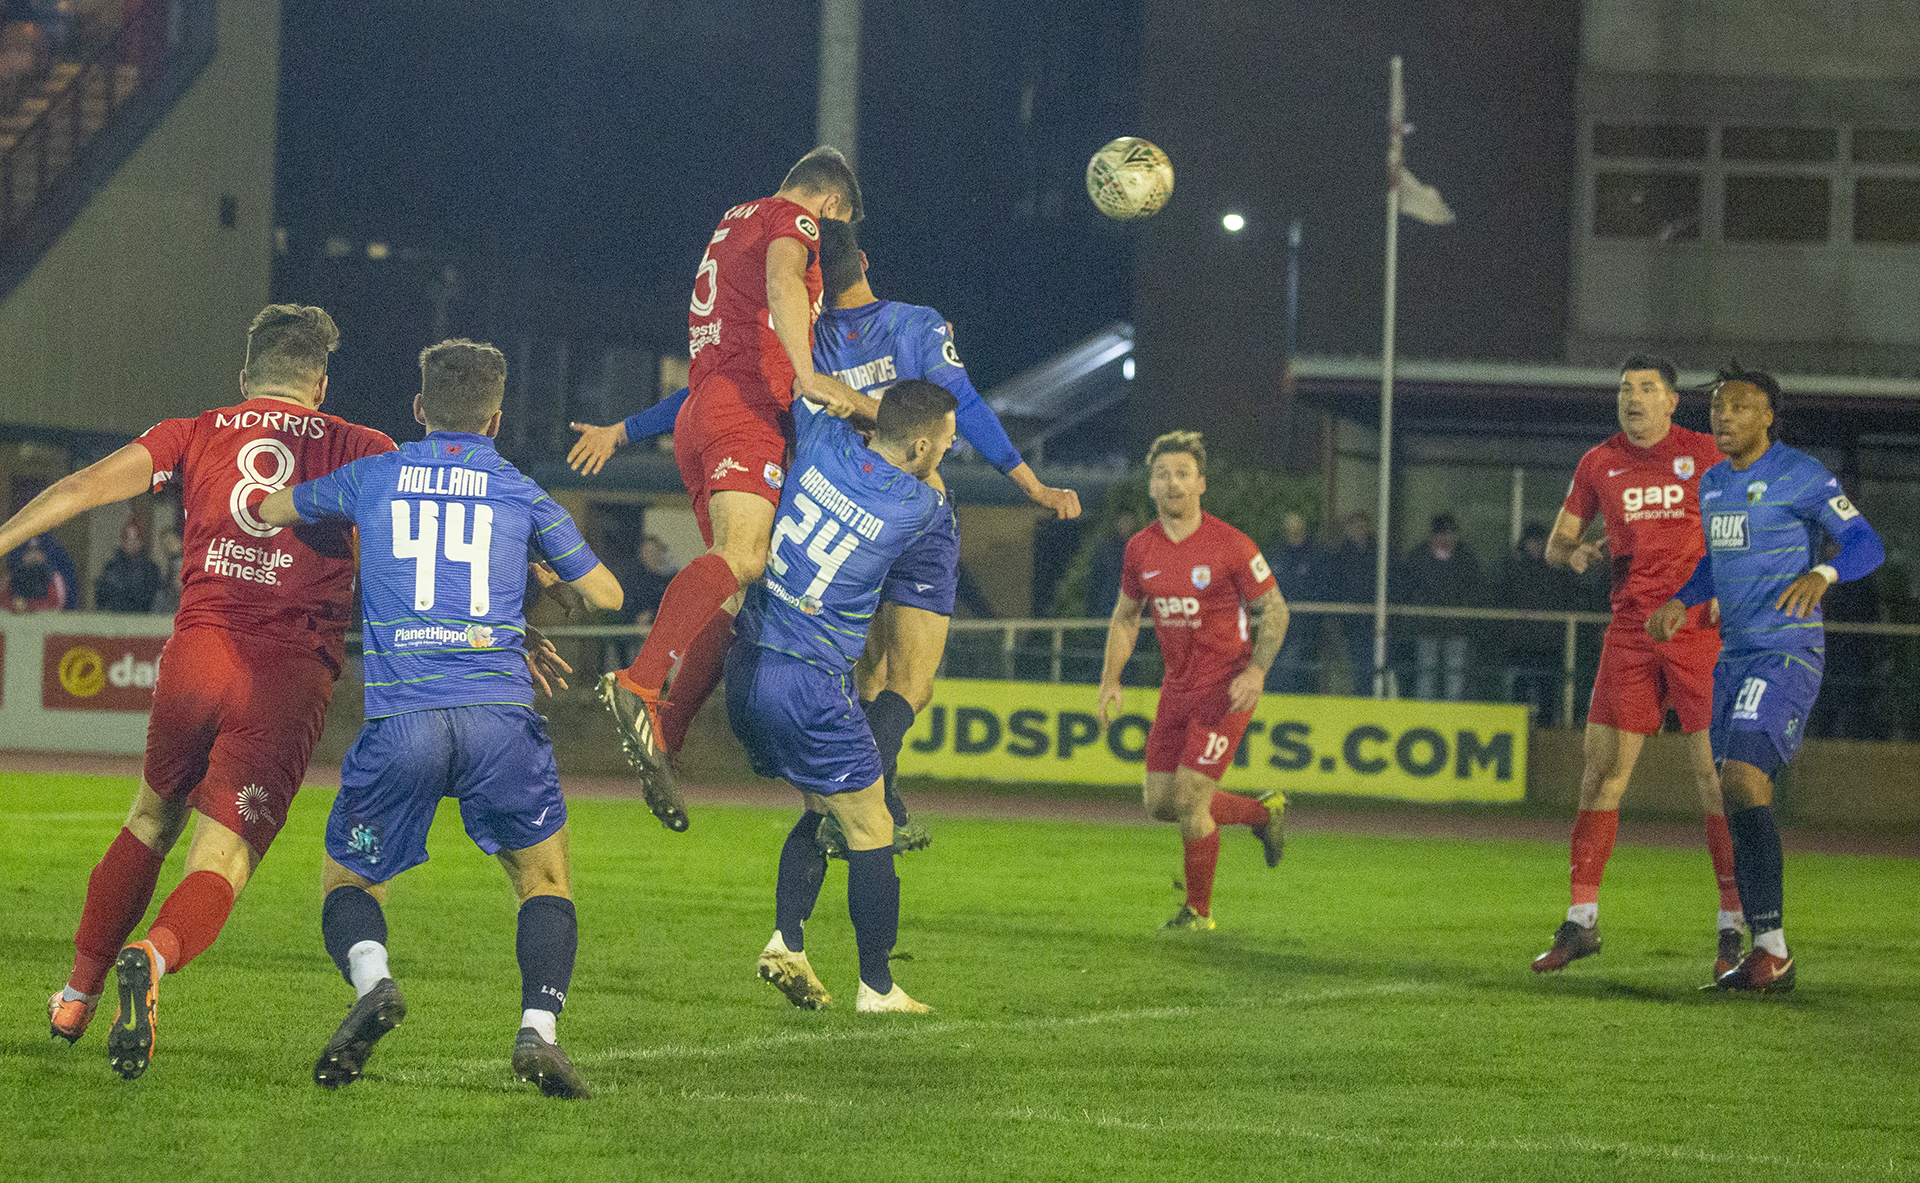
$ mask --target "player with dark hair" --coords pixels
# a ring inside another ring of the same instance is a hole
[[[926,1011],[893,981],[888,962],[898,931],[899,881],[894,872],[893,822],[885,803],[881,760],[851,677],[889,569],[902,552],[947,514],[944,499],[927,482],[955,437],[955,398],[933,382],[908,380],[894,385],[880,405],[870,444],[847,423],[804,404],[796,410],[797,448],[764,579],[749,590],[726,662],[727,715],[759,775],[785,779],[805,795],[807,810],[784,842],[776,884],[775,931],[758,958],[758,973],[801,1008],[828,1006],[831,997],[807,961],[803,932],[821,887],[817,830],[825,815],[836,819],[847,838],[848,898],[859,954],[859,1012]]]
[[[1674,710],[1686,739],[1718,891],[1716,966],[1721,973],[1739,959],[1743,921],[1734,875],[1733,851],[1709,740],[1714,664],[1721,648],[1710,605],[1695,609],[1672,645],[1652,645],[1643,629],[1650,614],[1686,580],[1701,555],[1699,477],[1720,458],[1712,437],[1671,423],[1678,401],[1675,366],[1664,358],[1638,354],[1623,361],[1617,403],[1621,431],[1583,455],[1545,548],[1545,561],[1583,574],[1604,550],[1610,553],[1612,614],[1589,704],[1578,812],[1571,838],[1570,907],[1549,948],[1531,961],[1534,972],[1558,971],[1573,961],[1599,952],[1598,893],[1617,833],[1618,809],[1647,736],[1660,731],[1667,709]],[[1582,544],[1581,535],[1595,515],[1604,521],[1604,538]]]
[[[244,401],[190,418],[163,420],[134,442],[50,487],[0,528],[0,552],[92,508],[176,483],[181,489],[186,520],[183,590],[154,691],[143,774],[127,822],[90,876],[68,984],[48,1000],[52,1035],[77,1042],[92,1018],[109,967],[117,967],[121,1007],[107,1040],[110,1065],[128,1080],[144,1073],[152,1055],[159,979],[181,970],[214,942],[238,896],[284,823],[319,735],[342,659],[355,575],[349,531],[337,524],[285,530],[258,517],[259,501],[276,490],[395,447],[386,435],[324,413],[328,358],[340,339],[333,320],[318,307],[273,304],[253,319],[239,382]],[[163,862],[191,816],[198,815],[183,878],[163,904],[144,939],[125,944],[149,905]]]
[[[1064,519],[1081,513],[1077,493],[1044,485],[1027,465],[994,414],[973,387],[958,356],[950,327],[936,309],[878,299],[866,279],[867,261],[851,222],[821,223],[819,257],[829,308],[815,325],[814,364],[864,394],[881,397],[895,381],[920,377],[945,387],[956,396],[958,433],[1036,502]],[[917,540],[890,572],[856,679],[886,770],[888,804],[897,824],[897,850],[918,849],[929,841],[923,828],[913,824],[896,790],[898,752],[916,714],[930,699],[957,592],[959,544],[951,507],[944,527]],[[618,446],[674,429],[674,417],[688,394],[681,390],[620,424],[605,428],[575,423],[582,436],[568,457],[576,471],[597,473]],[[683,669],[660,712],[663,747],[676,753],[705,696]],[[837,830],[830,821],[821,830],[829,849],[840,852]],[[942,489],[937,471],[931,483]]]
[[[1233,758],[1286,633],[1289,611],[1262,553],[1246,535],[1200,508],[1206,488],[1206,450],[1200,433],[1187,431],[1161,435],[1148,450],[1149,492],[1159,517],[1127,542],[1120,592],[1109,624],[1097,711],[1103,727],[1117,717],[1122,698],[1121,674],[1137,643],[1143,606],[1151,603],[1165,670],[1158,707],[1146,741],[1144,805],[1154,819],[1178,824],[1184,844],[1186,901],[1164,928],[1203,931],[1216,927],[1209,908],[1223,824],[1245,824],[1261,839],[1267,866],[1278,866],[1284,847],[1284,795],[1276,792],[1257,800],[1218,790],[1219,779]],[[1260,613],[1257,635],[1249,640],[1249,611]]]
[[[676,457],[708,550],[685,566],[670,582],[643,646],[631,666],[601,679],[596,692],[615,719],[628,759],[639,775],[649,807],[670,830],[685,831],[688,821],[658,716],[662,689],[677,662],[689,699],[703,699],[710,693],[730,639],[732,620],[723,608],[762,574],[783,482],[794,398],[810,398],[841,414],[874,412],[874,402],[813,368],[811,327],[820,310],[819,221],[856,221],[863,213],[859,185],[841,153],[823,146],[797,162],[775,195],[735,206],[723,216],[697,269],[689,308],[690,397],[675,422]]]
[[[1714,979],[1720,989],[1761,993],[1791,991],[1796,967],[1783,934],[1783,851],[1771,808],[1773,776],[1796,754],[1819,689],[1824,667],[1824,630],[1820,601],[1833,583],[1866,577],[1885,560],[1882,542],[1824,465],[1805,453],[1776,441],[1780,386],[1765,372],[1742,369],[1736,364],[1721,373],[1710,404],[1714,439],[1727,459],[1710,468],[1699,481],[1706,552],[1685,584],[1650,616],[1645,629],[1656,642],[1666,644],[1680,631],[1690,609],[1718,597],[1723,648],[1714,673],[1712,745],[1727,798],[1739,892],[1754,939],[1749,953]],[[1830,562],[1814,564],[1822,531],[1840,545]]]
[[[279,524],[351,524],[362,536],[366,723],[347,755],[326,832],[322,934],[325,946],[358,998],[314,1065],[315,1082],[333,1089],[358,1079],[375,1042],[404,1018],[406,1004],[388,969],[387,926],[381,904],[394,877],[427,859],[425,840],[441,798],[456,797],[467,832],[485,853],[498,856],[520,902],[517,925],[523,1012],[512,1055],[513,1070],[551,1097],[586,1097],[590,1089],[557,1044],[556,1025],[570,981],[577,944],[564,801],[544,720],[531,709],[535,688],[522,609],[529,546],[587,601],[600,608],[619,608],[623,589],[587,545],[568,513],[494,450],[504,392],[506,359],[490,345],[460,339],[440,342],[421,353],[422,387],[413,404],[427,437],[275,494],[260,506],[264,519]]]

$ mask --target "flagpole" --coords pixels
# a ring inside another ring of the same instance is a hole
[[[1385,698],[1387,685],[1387,611],[1390,532],[1389,526],[1395,338],[1398,217],[1400,213],[1400,177],[1404,120],[1404,99],[1402,83],[1402,59],[1395,55],[1390,62],[1389,154],[1383,317],[1381,407],[1376,524],[1376,579],[1374,625],[1374,698]]]

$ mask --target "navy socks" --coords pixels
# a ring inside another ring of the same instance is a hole
[[[1781,928],[1784,896],[1782,847],[1771,806],[1753,806],[1728,813],[1727,820],[1733,847],[1736,885],[1750,930],[1756,935]]]
[[[781,852],[776,887],[776,906],[775,927],[781,933],[788,949],[795,952],[804,951],[804,923],[812,914],[824,881],[828,860],[817,844],[816,837],[824,815],[805,811],[786,839]]]
[[[896,692],[886,689],[873,700],[862,704],[882,763],[887,805],[896,826],[905,826],[910,819],[896,788],[898,757],[906,734],[914,722],[915,712],[905,698]]]
[[[562,1010],[574,965],[578,939],[576,911],[572,900],[557,896],[539,895],[527,899],[519,908],[516,945],[517,957],[522,976],[523,1010],[545,1010],[557,1014]]]
[[[388,931],[382,908],[375,898],[360,887],[348,885],[336,888],[327,895],[323,904],[322,933],[325,946],[346,981],[353,984],[348,952],[358,943],[369,940],[385,946]]]
[[[859,953],[861,980],[881,995],[890,992],[893,985],[888,959],[897,940],[899,915],[900,882],[894,871],[894,851],[889,846],[872,850],[848,852],[848,903]]]

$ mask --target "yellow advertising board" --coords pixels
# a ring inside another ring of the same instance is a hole
[[[1529,715],[1525,706],[1264,694],[1222,786],[1247,793],[1271,789],[1440,802],[1510,802],[1524,799]],[[1098,724],[1094,686],[975,680],[937,680],[932,701],[917,717],[900,755],[900,773],[940,778],[1117,785],[1138,784],[1143,777],[1145,741],[1158,700],[1156,688],[1127,687],[1121,716],[1105,729]]]

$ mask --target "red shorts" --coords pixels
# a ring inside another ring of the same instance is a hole
[[[314,651],[274,642],[240,637],[221,628],[191,627],[176,631],[163,648],[149,726],[144,769],[145,783],[164,800],[180,800],[242,836],[255,851],[264,854],[285,822],[322,728],[333,689],[333,673]]]
[[[1716,629],[1698,627],[1704,605],[1689,612],[1689,624],[1667,643],[1657,643],[1640,628],[1607,631],[1588,711],[1587,721],[1646,736],[1660,731],[1668,707],[1676,713],[1682,732],[1691,733],[1708,728],[1712,720],[1714,672],[1720,649],[1720,637]]]
[[[1146,740],[1145,761],[1148,773],[1171,772],[1183,767],[1191,769],[1217,782],[1232,760],[1253,713],[1230,711],[1228,692],[1229,682],[1222,682],[1194,690],[1161,690],[1159,704]]]
[[[703,381],[678,412],[674,428],[674,452],[704,540],[710,547],[714,540],[709,511],[710,497],[717,491],[750,492],[778,505],[790,450],[791,418],[764,389],[756,390],[727,375],[715,375]]]

